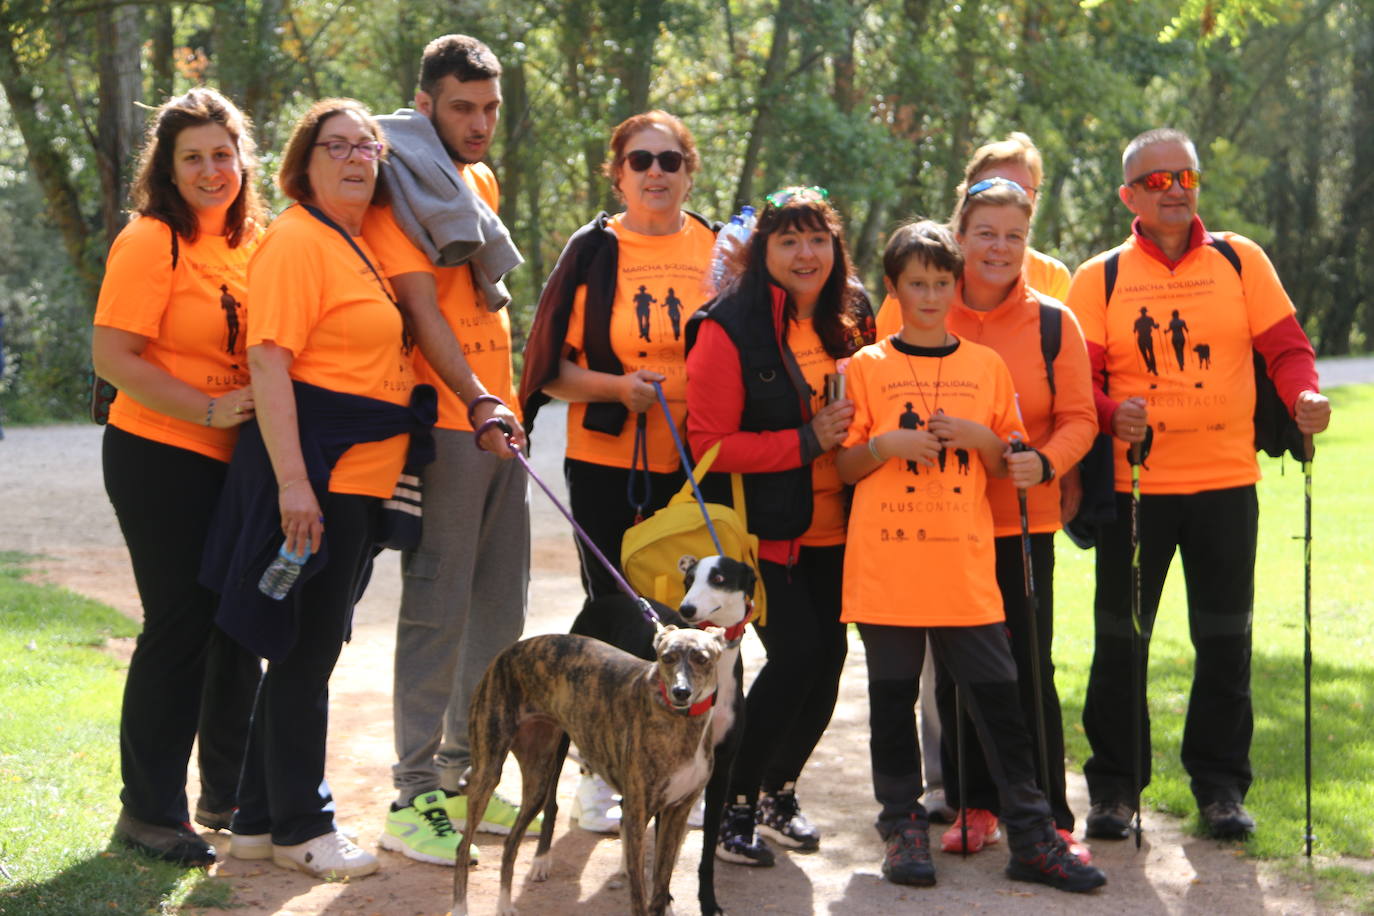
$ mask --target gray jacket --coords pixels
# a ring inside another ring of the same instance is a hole
[[[437,266],[450,267],[467,263],[471,267],[475,285],[491,312],[507,306],[511,298],[502,278],[524,261],[499,216],[470,188],[455,169],[428,117],[414,110],[404,108],[378,118],[392,149],[383,165],[396,221],[412,242]]]

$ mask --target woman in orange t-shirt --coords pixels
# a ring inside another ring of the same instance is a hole
[[[364,876],[378,869],[377,859],[335,830],[333,800],[324,779],[329,678],[347,634],[364,572],[378,538],[382,501],[392,494],[406,457],[407,434],[348,445],[329,471],[327,492],[316,492],[308,475],[301,430],[308,417],[296,415],[321,396],[408,405],[414,382],[402,317],[361,236],[362,219],[377,194],[378,160],[386,150],[380,128],[362,104],[348,98],[318,101],[297,124],[283,154],[278,185],[295,203],[275,220],[249,266],[249,290],[255,301],[248,342],[261,438],[271,463],[285,551],[318,554],[322,567],[305,571],[291,594],[297,621],[295,640],[269,663],[258,694],[230,851],[236,857],[273,860],[276,864],[320,877]]]
[[[760,537],[760,569],[768,601],[767,625],[755,625],[769,655],[748,693],[744,735],[727,795],[733,803],[723,822],[717,857],[751,866],[772,866],[775,856],[755,830],[790,848],[817,849],[821,836],[800,812],[793,786],[831,718],[847,648],[845,626],[839,622],[846,533],[846,499],[834,460],[854,410],[848,398],[825,399],[826,376],[838,373],[847,357],[873,338],[868,299],[854,278],[839,220],[823,189],[792,187],[770,194],[753,235],[737,255],[736,274],[695,326],[700,329],[688,358],[688,431],[694,455],[721,443],[713,471],[743,474],[748,529]]]
[[[102,445],[105,485],[130,553],[143,611],[143,627],[130,663],[121,716],[122,811],[114,833],[118,840],[166,860],[200,866],[215,861],[214,849],[191,830],[185,784],[190,748],[198,734],[201,790],[195,821],[212,829],[227,827],[233,810],[252,701],[260,672],[257,659],[213,626],[217,595],[196,583],[202,551],[240,423],[253,415],[243,328],[246,262],[260,234],[261,210],[254,187],[254,145],[246,117],[220,93],[203,87],[166,101],[153,116],[132,192],[135,215],[111,246],[94,322],[92,356],[96,372],[118,386]]]
[[[967,260],[957,299],[946,320],[949,330],[965,339],[993,348],[1010,368],[1030,450],[1009,457],[1009,478],[989,482],[988,498],[993,510],[997,579],[1017,667],[1019,690],[1027,727],[1038,744],[1037,703],[1043,711],[1047,771],[1038,780],[1050,803],[1058,831],[1087,862],[1086,848],[1073,843],[1074,818],[1066,799],[1062,718],[1052,662],[1054,534],[1062,525],[1058,472],[1073,469],[1091,445],[1097,430],[1087,350],[1076,318],[1059,302],[1030,289],[1023,269],[1033,207],[1022,186],[1006,178],[990,178],[971,184],[957,209],[957,237]],[[982,752],[976,747],[967,755],[963,793],[971,853],[996,834],[997,791]],[[955,711],[953,683],[940,675],[936,691],[945,728],[942,749],[947,797],[952,803],[960,793],[952,740]],[[1018,487],[1026,493],[1031,567],[1036,591],[1035,635],[1031,633],[1025,592]],[[1053,391],[1041,344],[1041,306],[1060,311],[1061,347],[1053,362]],[[963,826],[957,819],[942,840],[946,851],[962,850]],[[1040,667],[1040,695],[1036,697],[1033,664]]]

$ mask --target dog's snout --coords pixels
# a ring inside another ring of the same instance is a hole
[[[695,604],[689,603],[683,603],[679,609],[679,614],[686,620],[690,621],[696,618],[697,610]]]
[[[672,688],[672,694],[675,702],[681,705],[686,703],[691,699],[692,692],[690,686],[677,685]]]

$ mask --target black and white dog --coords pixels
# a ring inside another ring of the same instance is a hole
[[[728,557],[710,556],[700,559],[684,555],[679,561],[686,593],[677,613],[656,602],[652,602],[663,623],[695,627],[715,626],[725,629],[726,647],[717,661],[717,703],[714,712],[713,734],[715,743],[713,768],[705,793],[705,813],[702,831],[703,846],[699,870],[699,900],[703,916],[715,916],[724,912],[716,901],[714,885],[715,847],[717,843],[733,764],[742,739],[744,724],[743,666],[739,648],[752,612],[757,577],[750,565]],[[653,659],[655,627],[640,613],[638,604],[627,596],[613,595],[589,603],[575,620],[570,632],[595,637],[644,659]],[[544,830],[551,830],[557,810],[556,800],[550,797],[545,811]]]

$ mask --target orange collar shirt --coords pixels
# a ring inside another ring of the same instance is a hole
[[[1002,599],[995,575],[994,525],[986,490],[988,476],[977,450],[945,450],[933,468],[894,457],[856,483],[850,518],[844,568],[842,621],[909,627],[979,626],[1004,620]],[[846,388],[856,410],[843,447],[862,445],[873,437],[895,429],[921,429],[936,410],[980,423],[1004,440],[1025,432],[1017,416],[1011,375],[999,355],[985,346],[960,339],[947,355],[909,355],[889,337],[860,350],[848,364]]]

